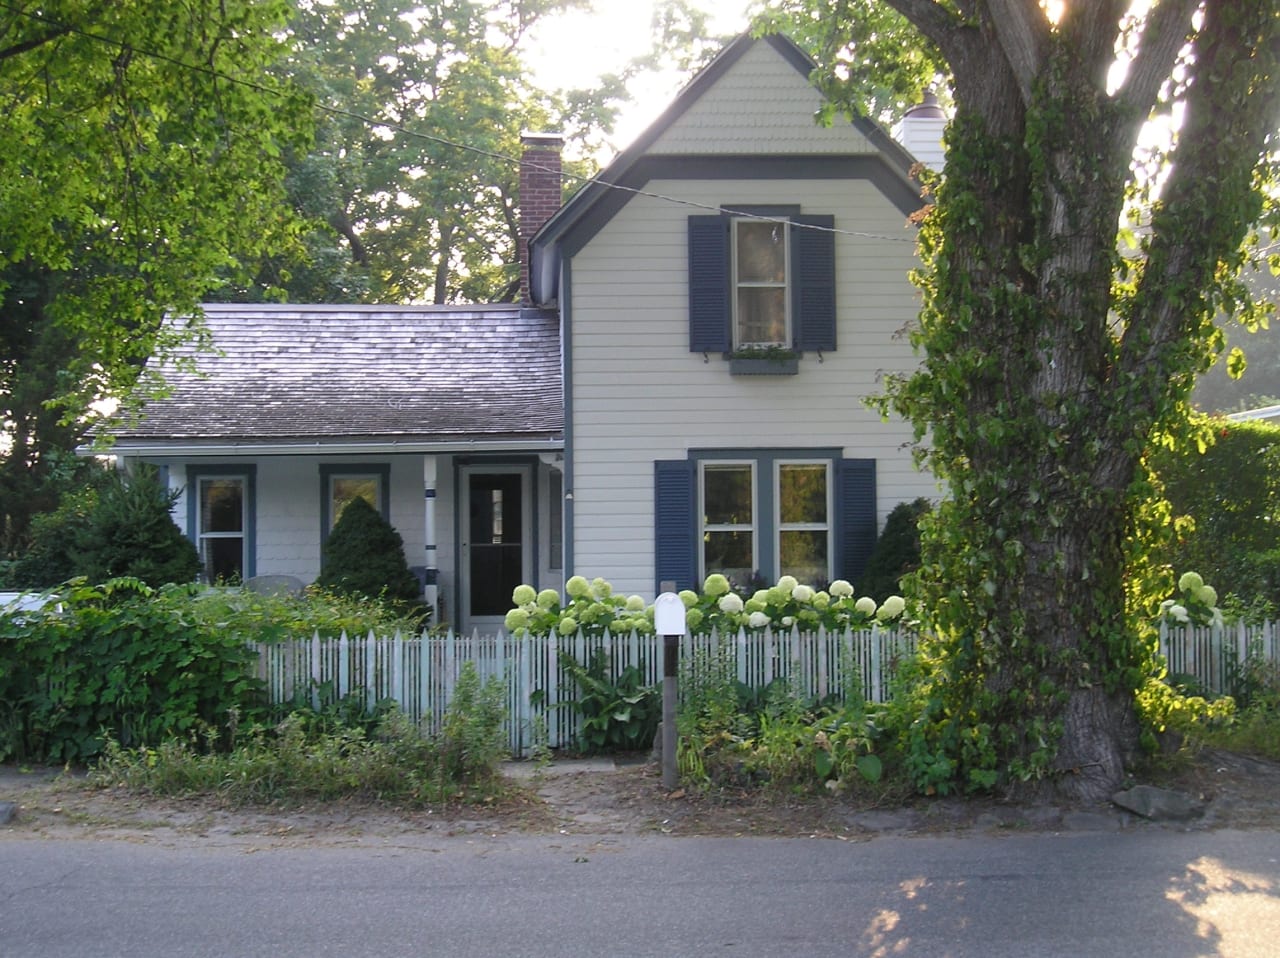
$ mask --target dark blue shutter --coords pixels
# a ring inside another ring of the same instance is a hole
[[[655,594],[660,591],[662,581],[675,581],[677,590],[697,588],[696,523],[694,485],[694,464],[687,460],[655,461]]]
[[[715,215],[696,215],[688,219],[689,308],[690,352],[725,352],[731,348],[730,314],[730,220],[726,217]]]
[[[836,346],[835,275],[834,236],[834,218],[829,215],[797,215],[792,218],[791,242],[792,262],[792,318],[796,348],[800,350],[834,351]],[[805,229],[806,224],[821,229]]]
[[[876,503],[876,462],[870,459],[841,459],[836,462],[836,576],[855,584],[863,573],[876,540],[878,527]]]

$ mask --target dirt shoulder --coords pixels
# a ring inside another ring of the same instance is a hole
[[[1280,764],[1206,750],[1151,784],[1176,789],[1203,805],[1203,814],[1188,821],[1155,824],[1112,805],[1093,807],[1019,806],[988,799],[916,799],[904,803],[874,796],[788,796],[755,792],[664,790],[658,766],[635,759],[560,759],[543,768],[518,762],[504,767],[512,786],[506,799],[485,805],[406,810],[346,801],[303,807],[232,809],[207,798],[170,799],[88,787],[81,775],[48,768],[26,770],[0,765],[0,803],[14,803],[13,819],[0,827],[0,839],[18,837],[114,839],[163,843],[328,844],[513,833],[603,835],[648,834],[731,836],[812,836],[861,841],[888,834],[986,833],[1075,830],[1280,828]]]

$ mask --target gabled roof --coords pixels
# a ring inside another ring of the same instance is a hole
[[[679,92],[669,107],[639,138],[585,185],[547,221],[530,242],[530,286],[534,303],[555,303],[561,256],[571,255],[648,181],[676,174],[683,178],[712,178],[737,175],[748,169],[752,178],[831,176],[839,163],[844,171],[870,177],[907,215],[922,206],[917,182],[910,173],[916,159],[874,121],[861,115],[850,122],[836,119],[862,136],[870,152],[859,156],[803,156],[790,151],[770,155],[769,145],[730,157],[719,151],[702,154],[655,151],[655,147],[755,46],[766,45],[806,81],[816,65],[791,39],[779,34],[755,38],[746,32],[731,42]],[[747,138],[766,142],[768,130],[760,127],[746,129]]]
[[[208,454],[242,448],[244,455],[269,451],[334,451],[555,448],[562,446],[563,418],[558,321],[554,314],[507,304],[462,307],[410,306],[207,305],[204,320],[214,345],[210,352],[185,346],[162,370],[171,395],[146,404],[140,421],[112,429],[114,450],[124,453]],[[194,361],[198,373],[180,369],[181,360]]]

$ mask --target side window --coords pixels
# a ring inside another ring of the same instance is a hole
[[[229,475],[196,475],[193,483],[195,495],[190,498],[189,510],[194,512],[191,525],[203,568],[202,574],[205,581],[211,583],[242,581],[252,575],[249,533],[251,520],[249,476]]]
[[[321,542],[326,539],[348,505],[357,498],[363,498],[385,518],[389,518],[390,478],[390,466],[386,464],[325,464],[320,466]]]
[[[377,511],[381,512],[383,508],[380,483],[376,475],[332,475],[329,482],[330,530],[338,522],[347,506],[357,498],[362,498]]]

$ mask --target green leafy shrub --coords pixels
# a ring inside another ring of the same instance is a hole
[[[1280,561],[1276,557],[1276,542],[1280,535],[1280,426],[1262,421],[1237,422],[1200,417],[1198,423],[1211,443],[1176,453],[1162,447],[1152,453],[1152,467],[1158,475],[1172,510],[1178,534],[1160,550],[1159,560],[1173,569],[1196,569],[1208,580],[1225,585],[1224,607],[1253,609],[1260,614],[1273,615],[1280,609]]]
[[[78,551],[77,542],[84,534],[98,501],[98,486],[106,483],[106,473],[99,482],[65,494],[55,511],[32,516],[27,545],[0,576],[0,586],[12,590],[41,590],[51,588],[76,576]]]
[[[344,595],[355,595],[397,603],[401,608],[422,611],[420,583],[409,569],[405,557],[402,537],[365,499],[357,497],[348,504],[322,547],[323,569],[315,584],[320,588]]]
[[[135,579],[119,579],[96,585],[73,584],[40,610],[0,615],[0,760],[80,763],[96,757],[109,737],[128,745],[155,745],[173,736],[183,737],[202,728],[219,726],[230,709],[250,719],[263,714],[262,685],[250,675],[254,655],[238,636],[214,625],[203,627],[186,614],[196,585],[172,585],[156,590]]]
[[[318,726],[302,713],[289,714],[272,727],[256,724],[231,734],[235,747],[220,753],[194,737],[169,739],[157,745],[126,748],[111,740],[90,773],[90,782],[103,787],[123,786],[148,793],[183,796],[204,793],[232,806],[298,803],[354,799],[416,806],[449,801],[485,801],[501,795],[504,790],[498,764],[503,756],[501,690],[479,682],[473,667],[463,667],[456,697],[438,734],[430,735],[395,708],[385,713],[371,732],[360,726]]]
[[[863,574],[856,585],[859,595],[884,596],[902,593],[902,577],[917,569],[921,562],[919,520],[932,509],[930,502],[922,497],[910,502],[901,502],[892,509],[886,519],[884,528],[877,540]]]
[[[662,712],[661,692],[656,685],[644,685],[642,669],[635,665],[626,666],[616,677],[611,676],[610,657],[603,648],[593,650],[588,664],[584,666],[568,653],[561,652],[559,658],[562,672],[574,685],[576,697],[563,703],[580,717],[579,745],[585,752],[592,753],[638,750],[652,744]]]
[[[75,538],[76,552],[73,563],[75,574],[95,583],[129,576],[154,587],[169,583],[193,582],[201,566],[196,547],[173,522],[171,510],[178,494],[163,488],[153,467],[140,467],[132,477],[116,475],[104,486]]]

